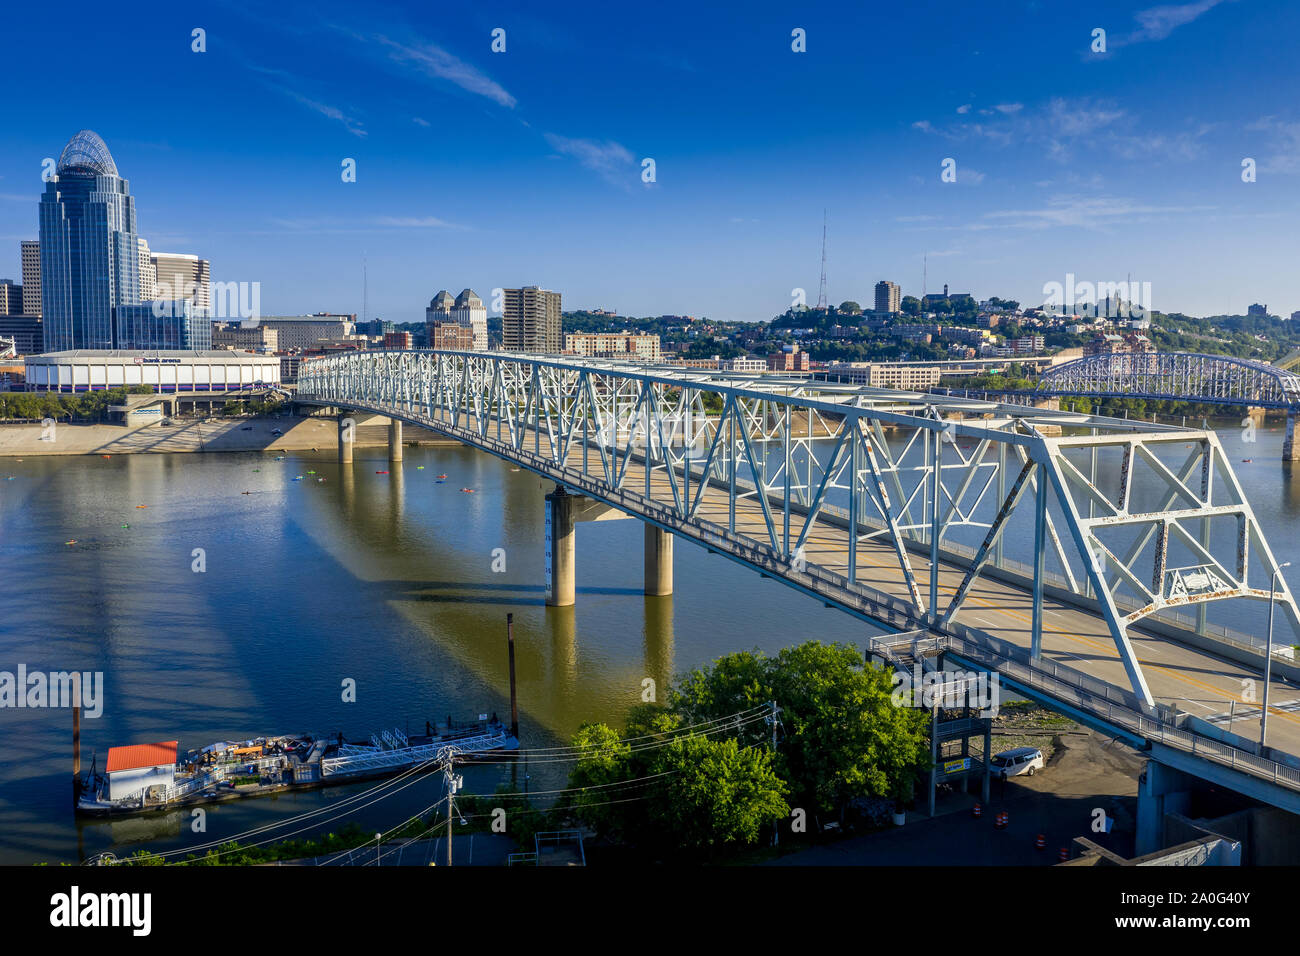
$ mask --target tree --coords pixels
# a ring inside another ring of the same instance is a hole
[[[715,739],[684,727],[681,717],[662,707],[648,704],[629,714],[624,738],[604,724],[584,725],[573,744],[590,750],[571,771],[569,788],[582,788],[571,801],[572,810],[584,823],[601,833],[643,848],[692,854],[713,853],[726,847],[753,844],[765,826],[790,813],[784,798],[788,788],[775,771],[771,750],[764,746],[744,746],[737,738]],[[713,727],[710,734],[726,733],[728,728]]]
[[[892,796],[911,782],[917,772],[928,765],[927,721],[925,711],[893,705],[890,673],[873,666],[865,666],[857,650],[851,646],[810,641],[769,658],[757,651],[729,655],[686,676],[670,694],[669,705],[688,725],[724,717],[773,699],[779,704],[784,732],[778,751],[777,770],[791,787],[791,803],[818,812],[831,812],[856,796]],[[761,724],[746,729],[751,742],[765,731]]]
[[[860,313],[862,309],[858,302],[850,300],[841,303],[838,308],[838,312],[846,314],[855,314]]]
[[[901,298],[900,306],[901,310],[908,315],[915,316],[920,314],[921,308],[921,303],[919,299],[913,296],[905,296]]]

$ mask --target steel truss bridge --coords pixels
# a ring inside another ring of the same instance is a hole
[[[1010,681],[1143,746],[1157,744],[1284,786],[1300,801],[1300,720],[1286,709],[1297,690],[1278,683],[1271,699],[1283,715],[1269,724],[1269,749],[1236,734],[1251,712],[1243,688],[1263,671],[1262,624],[1274,583],[1278,621],[1300,641],[1300,613],[1215,433],[986,401],[826,383],[516,353],[387,351],[351,353],[303,362],[296,401],[341,410],[366,410],[425,427],[520,465],[569,491],[613,507],[894,632],[924,631],[967,660],[998,669]]]
[[[1300,376],[1265,363],[1217,355],[1155,352],[1151,353],[1093,355],[1045,370],[1036,384],[1035,392],[1045,395],[1089,397],[1128,397],[1287,409],[1293,414],[1300,405]]]

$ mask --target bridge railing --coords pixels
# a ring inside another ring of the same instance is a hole
[[[989,669],[998,671],[1017,681],[1114,725],[1130,730],[1140,737],[1154,741],[1294,790],[1300,790],[1300,770],[1220,741],[1184,730],[1168,721],[1146,715],[1136,709],[1136,699],[1125,701],[1114,699],[1118,689],[1051,661],[1043,660],[1033,662],[1026,659],[1023,649],[959,625],[955,630],[965,632],[946,635],[947,649]]]

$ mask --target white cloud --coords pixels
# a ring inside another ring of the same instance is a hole
[[[398,62],[411,64],[428,76],[447,81],[471,93],[485,97],[507,108],[514,108],[517,100],[496,82],[471,65],[466,63],[440,47],[431,43],[414,46],[399,42],[381,35],[374,39],[389,48],[391,58]]]
[[[578,138],[569,138],[546,132],[545,138],[549,145],[559,153],[577,159],[581,165],[596,172],[611,183],[625,186],[630,184],[637,164],[634,155],[619,143],[611,141],[603,142]]]

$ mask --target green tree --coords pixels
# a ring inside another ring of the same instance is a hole
[[[923,711],[893,705],[890,673],[873,666],[865,666],[858,651],[851,646],[810,641],[769,658],[758,651],[729,655],[688,675],[670,695],[670,707],[688,724],[718,719],[773,699],[779,704],[783,729],[776,767],[791,789],[791,803],[819,813],[833,812],[853,796],[892,796],[909,788],[917,772],[928,765],[927,719]],[[746,731],[754,741],[764,730],[760,724]]]

